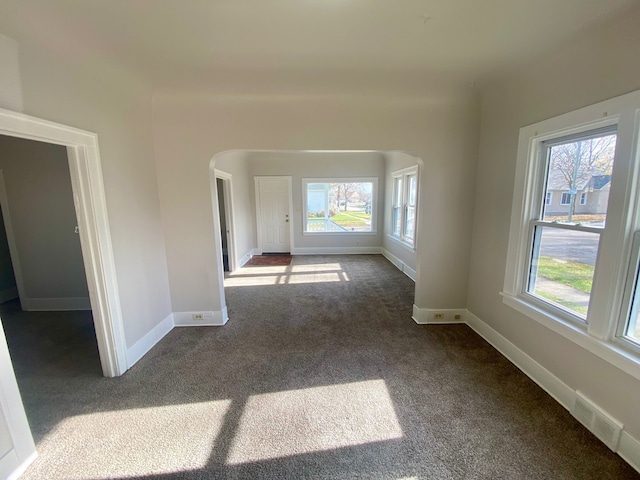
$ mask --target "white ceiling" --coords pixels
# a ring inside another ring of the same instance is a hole
[[[43,48],[89,55],[120,64],[159,86],[170,84],[204,83],[231,72],[260,72],[316,72],[322,75],[350,75],[360,72],[370,75],[413,75],[454,79],[470,83],[551,49],[560,42],[584,32],[610,17],[624,13],[637,0],[195,0],[0,0],[0,32],[19,40],[39,41]]]

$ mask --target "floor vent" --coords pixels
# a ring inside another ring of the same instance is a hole
[[[576,394],[575,403],[571,413],[579,421],[599,439],[613,451],[617,451],[617,449],[623,425],[609,415],[603,410],[585,397],[579,390]]]

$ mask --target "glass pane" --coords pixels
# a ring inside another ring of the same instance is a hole
[[[400,236],[401,224],[401,217],[400,215],[401,211],[401,207],[394,207],[393,210],[393,234]]]
[[[640,344],[640,275],[636,273],[634,292],[631,306],[631,310],[625,331],[625,335],[628,339]]]
[[[417,181],[417,176],[415,175],[412,175],[408,177],[408,179],[409,187],[408,185],[409,193],[408,204],[412,206],[416,206]]]
[[[586,139],[553,146],[548,149],[548,169],[543,206],[543,220],[582,224],[603,227],[605,222],[616,144],[616,134],[607,134]]]
[[[528,292],[554,304],[562,307],[583,318],[587,315],[600,236],[598,233],[575,231],[549,226],[536,226],[535,230]]]
[[[307,232],[370,232],[372,228],[372,199],[373,182],[344,182],[340,183],[307,183]]]
[[[415,232],[415,207],[407,206],[406,208],[405,231],[405,238],[408,242],[412,243],[414,238]]]
[[[399,177],[394,179],[394,206],[401,206],[402,204],[402,179],[403,178]]]

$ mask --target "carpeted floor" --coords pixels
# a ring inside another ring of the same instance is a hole
[[[638,479],[640,475],[586,431],[559,405],[466,326],[418,326],[410,319],[414,284],[381,256],[295,256],[290,266],[243,269],[225,278],[230,321],[224,328],[176,328],[121,379],[101,378],[94,344],[86,338],[86,319],[71,320],[75,334],[55,335],[50,341],[85,345],[82,356],[58,359],[53,348],[41,356],[29,354],[32,343],[47,342],[46,324],[33,325],[27,314],[3,315],[26,408],[41,456],[25,474],[24,479],[188,478],[283,479]],[[65,347],[65,358],[73,350]]]

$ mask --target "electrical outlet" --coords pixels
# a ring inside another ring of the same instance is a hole
[[[454,319],[459,320],[461,319],[461,315],[460,314],[456,314],[454,317]]]
[[[192,316],[193,319],[196,320],[203,320],[204,316],[202,313],[194,313]]]
[[[442,313],[434,313],[434,319],[436,320],[440,320],[444,318],[444,314]]]

